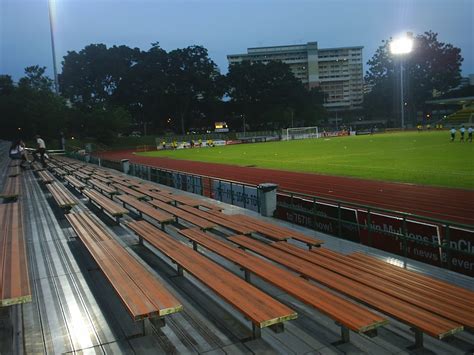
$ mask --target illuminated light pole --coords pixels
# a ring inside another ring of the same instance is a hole
[[[398,38],[391,41],[390,46],[390,51],[393,55],[400,56],[400,98],[401,104],[401,123],[403,130],[405,127],[405,110],[403,78],[403,73],[404,69],[403,64],[403,60],[404,56],[408,54],[412,51],[413,45],[413,37],[412,33],[408,32],[403,36]]]
[[[54,79],[55,92],[59,95],[59,90],[58,75],[57,70],[56,55],[55,51],[54,30],[54,22],[52,10],[51,0],[48,0],[49,21],[50,27],[51,44],[52,50],[53,63]]]

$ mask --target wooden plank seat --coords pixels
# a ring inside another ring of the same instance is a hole
[[[341,259],[336,259],[327,258],[322,255],[301,249],[284,242],[270,244],[276,248],[287,252],[309,262],[324,268],[335,272],[359,283],[380,291],[418,307],[439,315],[463,325],[467,328],[474,329],[474,315],[473,308],[461,302],[454,302],[450,299],[446,299],[444,296],[440,297],[431,292],[426,292],[419,287],[411,287],[405,284],[399,284],[393,281],[365,271],[364,269],[357,268]]]
[[[26,252],[26,245],[23,230],[24,222],[20,204],[18,201],[0,205],[0,307],[2,307],[29,302],[31,302],[32,297],[29,278],[28,267],[28,258]]]
[[[87,185],[71,175],[67,175],[66,177],[65,175],[65,179],[68,183],[70,185],[77,189],[78,191],[82,191]]]
[[[149,200],[148,203],[162,210],[175,216],[177,223],[179,218],[187,222],[195,225],[204,230],[211,229],[217,227],[215,223],[208,220],[209,219],[204,219],[200,217],[166,203],[156,200]]]
[[[10,167],[8,171],[8,177],[14,177],[20,175],[21,171],[21,169],[19,165],[11,167]]]
[[[128,195],[130,195],[134,197],[139,200],[146,199],[147,196],[139,192],[124,186],[120,184],[115,183],[111,184],[111,185],[119,191]]]
[[[234,223],[234,222],[221,218],[218,216],[199,209],[197,208],[185,205],[179,205],[178,207],[183,210],[205,219],[215,222],[218,225],[240,234],[246,235],[250,234],[255,233],[255,230],[250,227]]]
[[[92,177],[79,171],[75,171],[73,174],[73,175],[82,180],[85,181],[89,180]]]
[[[182,310],[182,305],[157,279],[136,260],[111,236],[109,232],[88,213],[81,212],[79,213],[72,213],[66,216],[76,233],[98,266],[112,286],[133,320],[137,321],[155,317],[162,317]]]
[[[62,169],[66,171],[70,174],[74,173],[77,169],[75,167],[67,165],[63,165],[62,168]]]
[[[38,162],[36,161],[31,164],[31,165],[34,171],[40,171],[45,170],[41,164]]]
[[[439,339],[445,338],[463,330],[463,326],[461,324],[445,318],[373,288],[350,279],[333,271],[329,270],[287,253],[272,246],[244,236],[234,236],[227,239],[242,247],[250,250],[266,258],[282,265],[301,274],[302,276],[322,284],[331,289],[352,298],[369,306],[412,327],[415,333],[415,345],[420,348],[423,343],[423,333]]]
[[[291,309],[245,281],[216,263],[197,253],[190,248],[145,221],[129,222],[128,227],[134,231],[141,239],[145,240],[164,255],[177,264],[179,274],[183,276],[183,270],[185,270],[227,302],[252,322],[255,337],[259,336],[261,328],[275,326],[297,317],[296,313]]]
[[[118,194],[118,191],[112,186],[107,185],[100,181],[96,179],[89,179],[88,183],[93,186],[93,188],[99,191],[103,194],[107,194],[111,196],[115,194]]]
[[[434,283],[429,276],[426,281],[422,280],[424,275],[415,272],[412,276],[410,272],[403,273],[403,269],[396,267],[401,273],[391,271],[390,269],[393,265],[383,262],[383,265],[374,264],[369,261],[355,259],[350,256],[325,248],[312,249],[312,252],[330,259],[335,260],[343,264],[352,266],[353,268],[362,270],[370,274],[375,275],[384,279],[405,287],[419,293],[439,299],[444,302],[451,303],[462,309],[465,305],[469,309],[474,309],[474,292],[464,289],[464,288],[441,281],[438,285],[435,278]],[[294,249],[293,253],[299,253],[300,249],[293,246],[286,246],[284,247]],[[389,264],[388,269],[385,264]],[[366,256],[371,259],[373,257]]]
[[[245,215],[237,214],[238,218],[249,223],[249,224],[258,226],[258,228],[263,228],[262,231],[264,234],[263,229],[268,232],[269,230],[277,234],[274,235],[277,235],[297,240],[306,244],[310,248],[315,246],[319,247],[323,242],[323,241],[312,238],[304,234],[285,227],[273,224],[260,219]]]
[[[238,265],[244,269],[247,281],[250,281],[250,272],[254,274],[271,284],[283,290],[297,299],[311,306],[331,318],[338,323],[342,325],[341,334],[344,342],[350,341],[346,329],[359,333],[365,333],[385,324],[389,322],[386,319],[360,306],[318,286],[310,283],[294,274],[258,257],[245,252],[241,250],[231,243],[213,237],[196,229],[185,229],[178,232],[193,242],[194,249],[198,250],[196,245],[200,245],[213,252]]]
[[[46,170],[41,170],[43,171],[38,171],[38,175],[41,181],[46,184],[49,184],[55,181],[56,180],[52,174]]]
[[[116,218],[117,223],[119,222],[119,218],[126,214],[130,212],[127,209],[96,191],[88,188],[86,188],[82,191],[84,195],[89,198],[89,200],[97,205],[104,211],[105,211],[112,216]]]
[[[68,172],[61,168],[57,167],[52,169],[55,174],[62,177],[63,176],[68,175]]]
[[[270,239],[278,241],[284,241],[288,239],[288,235],[287,237],[286,234],[280,232],[276,232],[272,229],[267,228],[258,224],[254,224],[250,222],[246,219],[241,217],[245,215],[228,215],[221,212],[211,210],[207,212],[215,216],[234,223],[244,226],[248,226],[249,228],[253,228],[256,232],[261,234]]]
[[[56,202],[59,207],[67,211],[73,206],[77,204],[77,200],[67,188],[62,184],[58,182],[53,182],[46,185],[46,186]]]
[[[112,182],[111,183],[122,186],[126,188],[130,188],[136,185],[134,184],[136,183],[130,182],[131,181],[121,179],[121,178],[112,177],[108,180]]]
[[[16,167],[20,165],[21,164],[21,160],[19,159],[11,159],[9,165],[7,166],[12,167]]]
[[[102,176],[103,175],[94,174],[93,179],[100,182],[105,184],[107,185],[112,183],[112,181],[108,180],[110,179]]]
[[[386,275],[392,279],[400,279],[400,277],[408,283],[409,282],[429,289],[430,291],[437,290],[437,292],[444,291],[446,295],[464,302],[474,308],[474,292],[459,286],[425,275],[385,262],[384,261],[359,252],[355,252],[346,256],[350,262],[364,264],[371,268],[376,268],[380,274]]]
[[[0,197],[6,200],[16,200],[20,194],[21,186],[21,182],[20,177],[16,176],[18,177],[10,177],[7,179],[5,181],[2,192],[0,193]]]
[[[171,203],[173,200],[171,198],[164,194],[160,194],[156,192],[158,191],[151,191],[141,187],[136,186],[132,187],[132,189],[145,195],[155,200],[158,200],[165,203]]]
[[[210,204],[205,201],[186,196],[171,194],[169,197],[173,199],[175,201],[175,205],[177,205],[177,201],[178,202],[182,204],[190,206],[195,207],[201,206],[211,210],[219,211],[222,209],[218,207]]]
[[[147,203],[138,200],[128,195],[118,195],[115,197],[122,202],[124,207],[128,205],[136,210],[141,218],[143,214],[144,214],[160,223],[163,229],[164,229],[166,223],[173,222],[174,218],[171,214],[164,212],[159,211]]]

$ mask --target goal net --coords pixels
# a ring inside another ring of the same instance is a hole
[[[303,127],[291,128],[287,128],[285,133],[286,133],[283,137],[287,140],[305,139],[316,138],[320,138],[318,127],[314,126],[316,127]]]

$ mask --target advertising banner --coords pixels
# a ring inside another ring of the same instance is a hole
[[[228,182],[217,180],[213,180],[213,192],[214,198],[223,202],[231,204],[258,212],[258,195],[256,187],[246,186],[242,184],[236,184]]]
[[[450,227],[449,232],[449,243],[446,234],[446,228],[440,228],[442,237],[441,238],[443,244],[456,250],[450,252],[449,262],[448,259],[448,253],[444,248],[442,255],[442,260],[446,267],[450,267],[451,270],[455,271],[474,277],[474,257],[461,252],[467,252],[474,253],[474,231],[470,230],[453,227]]]

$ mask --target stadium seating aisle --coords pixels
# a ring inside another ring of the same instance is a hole
[[[141,325],[134,323],[109,284],[95,267],[93,261],[50,196],[47,189],[29,170],[23,174],[26,197],[25,211],[28,221],[25,227],[32,283],[32,302],[22,306],[13,306],[0,311],[6,320],[0,330],[0,353],[14,353],[16,344],[24,344],[26,353],[52,352],[59,353],[84,349],[116,353],[122,352],[161,353],[179,352],[184,353],[224,352],[241,353],[261,352],[274,353],[340,352],[375,353],[400,353],[413,343],[413,336],[406,326],[391,319],[389,325],[379,329],[379,335],[375,338],[354,334],[348,344],[338,344],[340,328],[332,320],[257,278],[252,278],[252,283],[276,299],[298,312],[298,319],[285,323],[285,330],[281,333],[263,330],[261,339],[249,340],[250,325],[240,314],[214,294],[190,277],[176,277],[175,266],[145,246],[137,245],[136,238],[127,229],[87,202],[83,196],[70,185],[67,190],[78,200],[71,212],[89,211],[99,218],[111,236],[142,264],[182,302],[184,310],[168,317],[165,326],[145,336],[136,336],[142,333]],[[433,354],[464,353],[474,347],[474,335],[464,332],[456,335],[455,342],[442,342],[426,337],[425,344],[426,350]],[[241,271],[237,266],[220,257],[206,253],[208,257],[239,275]],[[166,232],[177,240],[181,240],[176,227],[183,228],[174,223],[166,227]],[[347,241],[336,241],[324,235],[325,246],[334,246],[344,242],[346,250],[351,248]],[[226,206],[226,212],[247,213],[236,207]],[[55,182],[68,169],[59,170]],[[106,195],[112,201],[119,201],[115,196]],[[121,218],[126,222],[133,219],[125,215]],[[14,334],[13,340],[3,334]],[[217,234],[224,232],[218,227]],[[103,169],[105,177],[109,170]],[[164,202],[156,205],[162,208]],[[23,332],[15,332],[23,327]]]

